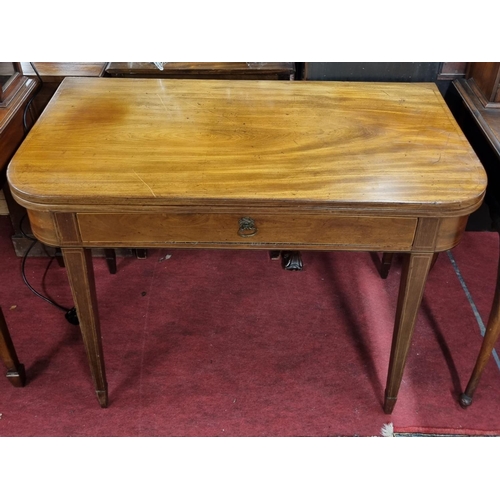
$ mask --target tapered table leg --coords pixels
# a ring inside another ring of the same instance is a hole
[[[495,293],[490,313],[484,338],[471,376],[464,393],[460,397],[459,401],[461,406],[465,408],[471,405],[473,396],[485,368],[491,356],[494,347],[500,333],[500,259],[499,261],[497,275],[497,280]]]
[[[14,346],[1,309],[0,307],[0,356],[7,369],[7,377],[13,386],[18,387],[24,386],[25,382],[25,372],[24,365],[19,362]]]
[[[64,249],[62,251],[79,321],[81,331],[98,400],[102,408],[108,405],[108,396],[99,320],[91,253],[89,249],[78,248]]]
[[[413,332],[427,277],[433,258],[433,253],[414,253],[405,255],[402,270],[394,329],[389,366],[384,405],[384,412],[388,414],[392,413],[396,402],[399,389]]]
[[[393,258],[395,254],[393,253],[384,252],[382,256],[380,268],[379,273],[382,279],[386,279],[392,265]],[[439,256],[439,253],[435,253],[432,260],[431,269],[432,269],[436,262]]]

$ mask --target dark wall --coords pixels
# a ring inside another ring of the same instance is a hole
[[[444,76],[442,72],[444,64],[451,63],[433,62],[306,62],[297,64],[297,79],[310,80],[337,81],[369,81],[392,82],[435,82],[444,97],[453,78],[448,75]]]
[[[373,81],[426,82],[436,81],[441,67],[442,63],[438,62],[337,62],[309,62],[304,64],[303,69],[303,79],[310,80],[334,80],[357,81]]]

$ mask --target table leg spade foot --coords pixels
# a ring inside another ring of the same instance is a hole
[[[392,414],[394,408],[397,401],[397,397],[390,397],[386,395],[384,401],[384,413],[387,414]]]
[[[97,398],[101,407],[103,408],[107,408],[108,406],[108,395],[107,391],[103,391],[97,390],[96,393]]]
[[[25,369],[23,364],[19,364],[16,370],[8,370],[6,377],[14,387],[24,387],[26,379]]]

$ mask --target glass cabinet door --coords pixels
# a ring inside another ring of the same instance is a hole
[[[18,62],[0,62],[0,107],[5,107],[12,98],[17,92],[21,86],[22,74],[21,64]]]

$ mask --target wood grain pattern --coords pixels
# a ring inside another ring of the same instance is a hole
[[[25,137],[24,120],[26,110],[26,126],[30,128],[36,116],[33,112],[32,107],[26,108],[38,91],[39,85],[38,80],[22,76],[21,79],[22,86],[14,96],[9,101],[7,107],[0,107],[0,188],[4,188],[5,205],[15,232],[13,239],[15,241],[14,237],[21,234],[19,227],[22,219],[26,214],[26,210],[13,201],[9,187],[5,181],[5,176],[7,167],[14,154]]]
[[[279,205],[312,203],[328,208],[358,208],[380,210],[399,205],[401,214],[467,214],[479,206],[486,184],[484,170],[457,125],[434,84],[254,81],[212,81],[85,79],[66,79],[10,164],[8,175],[15,196],[21,201],[47,205],[133,203],[155,205]]]
[[[438,80],[452,80],[460,77],[464,77],[466,73],[467,69],[467,62],[443,62],[442,66],[438,75]]]
[[[42,79],[43,83],[60,83],[67,77],[98,77],[102,76],[107,64],[106,62],[33,62],[39,74]],[[24,74],[32,76],[36,75],[29,61],[21,63]]]
[[[432,251],[437,252],[441,252],[455,247],[460,241],[465,231],[468,219],[468,215],[456,218],[443,218],[440,220],[439,231],[436,238],[434,247]]]
[[[109,62],[105,70],[106,75],[117,77],[168,78],[203,78],[226,79],[293,79],[295,72],[295,64],[291,62],[219,62],[170,62],[164,63],[164,69],[160,70],[151,62]]]
[[[392,413],[396,401],[404,370],[417,316],[424,290],[426,279],[434,257],[432,253],[413,253],[404,255],[404,260],[401,277],[396,314],[387,381],[385,393],[384,412],[388,414]]]
[[[90,250],[80,248],[64,249],[62,251],[74,300],[83,339],[93,379],[97,397],[102,408],[108,405],[107,383],[103,353],[94,276],[91,254]]]
[[[258,215],[254,217],[257,233],[251,237],[243,238],[238,234],[238,221],[246,213],[234,214],[84,214],[78,214],[82,245],[87,246],[126,246],[131,245],[156,246],[160,245],[179,246],[198,246],[204,248],[211,246],[232,246],[241,247],[264,246],[308,247],[373,249],[383,247],[397,248],[401,251],[409,251],[412,246],[417,220],[409,218],[334,217],[330,215],[319,214],[303,216],[288,215]]]
[[[6,168],[15,151],[21,143],[25,135],[23,124],[23,115],[24,109],[38,87],[37,81],[32,79],[23,78],[23,88],[13,97],[8,106],[0,109],[0,170]]]
[[[28,214],[31,228],[34,235],[39,241],[51,246],[57,247],[61,246],[61,242],[54,218],[54,214],[50,212],[44,211],[28,212]]]
[[[272,214],[254,209],[260,230],[255,239],[236,237],[236,222],[242,214],[202,212],[195,214],[191,212],[133,213],[81,213],[76,216],[71,213],[55,213],[32,210],[28,211],[33,232],[39,241],[51,246],[126,247],[132,244],[144,247],[162,247],[166,245],[174,247],[225,248],[275,248],[290,245],[293,249],[344,250],[396,251],[403,252],[417,249],[418,242],[414,239],[416,220],[404,217],[338,216],[310,212],[293,215],[279,212]],[[447,217],[439,219],[439,230],[435,240],[426,243],[425,251],[442,252],[459,244],[467,223],[468,215],[455,218]],[[261,221],[265,221],[265,230],[262,234]],[[421,223],[427,219],[420,218]]]
[[[496,156],[500,159],[500,108],[486,108],[477,95],[471,87],[467,80],[460,79],[453,82],[453,84],[469,113],[476,124],[484,135],[485,139],[487,140]]]
[[[397,251],[407,251],[401,281],[384,407],[389,414],[395,404],[426,279],[436,249],[445,250],[460,241],[468,214],[481,204],[486,184],[485,172],[433,84],[384,84],[335,82],[126,80],[104,79],[66,79],[9,166],[8,178],[16,199],[27,208],[36,234],[62,247],[98,399],[102,406],[107,406],[107,388],[89,247],[138,244],[212,247],[312,249],[319,250],[334,248]]]
[[[468,68],[466,78],[485,106],[494,105],[498,106],[500,102],[500,62],[470,62]]]

